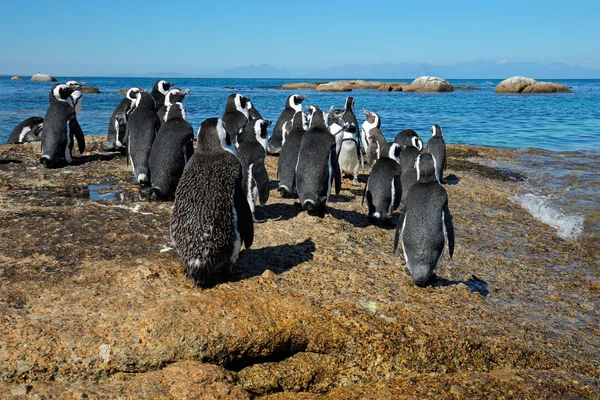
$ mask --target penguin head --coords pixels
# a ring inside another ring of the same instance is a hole
[[[255,137],[258,143],[264,148],[266,153],[268,138],[267,127],[271,125],[272,122],[269,120],[264,120],[260,119],[258,120],[254,120],[249,123],[250,128],[253,129]]]
[[[402,146],[396,143],[394,143],[389,147],[389,151],[387,157],[397,162],[398,163],[400,163],[400,155],[402,150],[403,150]]]
[[[369,111],[367,110],[363,110],[364,115],[365,113],[366,118],[365,122],[363,124],[363,129],[367,132],[374,128],[380,128],[380,119],[378,115],[374,112]]]
[[[353,109],[354,105],[354,98],[352,97],[347,97],[345,103],[345,109],[346,111],[350,111]]]
[[[180,118],[186,120],[187,118],[186,111],[181,102],[176,102],[176,103],[168,105],[164,117],[164,122],[165,122],[171,119]]]
[[[132,102],[136,101],[137,97],[137,94],[141,92],[142,91],[146,92],[146,90],[144,88],[143,90],[136,87],[132,87],[127,91],[126,98],[132,101]]]
[[[155,109],[156,105],[156,102],[153,97],[146,91],[141,91],[136,94],[135,108],[146,108]]]
[[[417,174],[417,182],[440,182],[437,173],[437,162],[434,156],[428,153],[424,153],[419,155],[416,159],[415,163],[415,167]]]
[[[185,96],[190,92],[190,89],[183,90],[176,88],[174,88],[169,90],[165,97],[165,105],[167,105],[168,106],[179,102],[180,103],[184,100]]]
[[[158,80],[160,81],[156,81],[153,87],[153,91],[157,91],[165,95],[167,94],[169,90],[174,84],[175,83],[164,81],[166,80]]]
[[[65,84],[70,87],[76,90],[81,88],[81,87],[85,86],[85,82],[79,82],[72,80],[71,81],[67,81]]]
[[[308,106],[309,114],[309,129],[318,129],[327,130],[327,117],[326,113],[322,111],[319,107],[310,105],[312,106]]]
[[[307,97],[308,96],[294,94],[290,96],[289,95],[286,106],[293,109],[297,112],[302,110],[302,103]]]
[[[63,101],[67,101],[71,95],[77,88],[74,86],[70,86],[66,84],[57,84],[52,87],[50,92],[49,97],[50,102]]]
[[[293,118],[291,122],[291,126],[290,131],[293,129],[301,131],[305,131],[308,129],[307,120],[306,114],[302,111],[299,111],[295,113]]]
[[[420,151],[423,149],[423,143],[420,137],[416,136],[411,138],[410,139],[412,146],[416,148]]]
[[[332,105],[327,115],[327,124],[330,128],[330,132],[334,135],[342,132],[344,128],[344,124],[343,117],[346,111],[345,109],[334,110]]]
[[[219,118],[208,118],[202,122],[197,134],[198,144],[198,151],[205,152],[213,152],[223,150],[229,151],[236,156],[235,148],[231,139],[225,128],[225,123]]]
[[[69,98],[71,104],[75,110],[76,114],[76,116],[78,116],[81,110],[81,105],[82,95],[81,91],[77,90],[73,92]]]
[[[435,124],[437,125],[432,125],[430,128],[431,134],[432,132],[432,137],[442,137],[442,129],[439,125]]]

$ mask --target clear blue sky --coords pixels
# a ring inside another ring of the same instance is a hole
[[[427,62],[435,64],[451,64],[463,61],[532,61],[545,63],[559,61],[600,69],[600,1],[413,1],[285,1],[137,1],[5,1],[0,16],[0,73],[34,73],[38,71],[79,75],[106,73],[144,73],[153,71],[194,72],[212,72],[227,68],[255,64],[270,64],[283,69],[320,68],[352,63],[365,64],[412,62]]]

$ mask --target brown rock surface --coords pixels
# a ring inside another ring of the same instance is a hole
[[[98,94],[102,92],[97,88],[93,87],[92,87],[83,87],[79,89],[82,93],[91,94]]]
[[[404,89],[404,91],[417,92],[452,92],[453,88],[451,84],[445,80],[441,78],[428,76],[423,76],[416,79],[412,82],[408,88]]]
[[[11,81],[22,81],[23,79],[17,76],[13,76],[12,78],[11,76]]]
[[[188,282],[167,234],[171,204],[143,202],[123,157],[98,152],[104,137],[87,137],[88,150],[76,165],[50,171],[38,166],[39,144],[0,145],[0,334],[0,398],[14,396],[46,398],[221,398],[244,399],[254,396],[276,399],[474,398],[600,398],[598,285],[597,250],[558,238],[553,231],[507,199],[523,190],[517,174],[480,165],[471,158],[512,157],[508,151],[464,146],[448,146],[449,197],[458,243],[453,259],[444,258],[434,285],[423,289],[412,286],[401,265],[402,256],[392,254],[393,230],[369,225],[360,202],[362,194],[346,180],[339,196],[332,196],[326,218],[311,217],[273,191],[267,206],[258,208],[258,217],[268,221],[257,225],[253,247],[243,252],[234,268],[232,281],[203,291]],[[267,169],[274,179],[277,158],[267,157]],[[361,175],[362,190],[367,176]]]
[[[277,87],[277,89],[288,90],[297,90],[313,89],[324,92],[328,91],[332,92],[343,91],[350,91],[356,89],[388,91],[402,91],[404,88],[408,88],[409,84],[404,82],[387,82],[375,81],[353,80],[340,80],[342,81],[322,82],[310,82],[290,83]]]
[[[561,84],[549,82],[539,82],[531,78],[528,78],[517,76],[506,79],[498,84],[495,90],[496,93],[507,93],[511,94],[524,93],[557,93],[561,92],[566,93],[571,92],[570,89]]]
[[[344,81],[332,81],[324,84],[320,84],[314,89],[318,92],[345,92],[352,91],[352,86],[348,82]]]
[[[551,93],[569,93],[572,91],[565,86],[561,84],[550,82],[538,82],[533,85],[528,86],[523,89],[521,93],[530,93],[534,94]]]

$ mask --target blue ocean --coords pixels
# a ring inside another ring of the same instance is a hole
[[[342,108],[347,95],[355,97],[355,112],[361,124],[364,119],[361,109],[376,111],[381,117],[383,133],[391,140],[402,129],[411,128],[418,132],[426,143],[429,136],[429,128],[433,123],[442,126],[445,141],[450,144],[464,144],[495,147],[514,150],[515,157],[507,160],[504,166],[528,176],[530,195],[513,199],[537,218],[555,227],[558,235],[569,240],[597,241],[600,236],[600,207],[598,201],[600,190],[600,80],[553,80],[571,88],[572,93],[535,95],[504,95],[494,93],[494,88],[501,80],[463,80],[448,80],[456,87],[472,87],[478,90],[435,93],[380,92],[372,90],[356,90],[350,93],[319,93],[312,90],[298,90],[293,92],[308,95],[305,105],[316,105],[327,111],[331,105]],[[276,90],[277,86],[299,80],[269,79],[214,79],[161,77],[175,83],[175,87],[192,89],[184,101],[189,121],[196,131],[205,118],[222,116],[226,98],[230,93],[238,92],[250,98],[263,117],[276,121],[291,91]],[[123,97],[117,91],[135,86],[150,89],[156,78],[56,77],[60,83],[73,79],[99,89],[101,93],[84,95],[82,109],[78,119],[86,135],[105,135],[112,111]],[[21,121],[32,116],[44,116],[52,83],[34,83],[27,80],[12,81],[6,76],[0,78],[0,91],[3,99],[0,103],[0,143],[5,143],[13,128]],[[398,79],[409,83],[413,79]]]

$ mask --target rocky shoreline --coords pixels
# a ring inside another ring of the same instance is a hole
[[[345,180],[340,196],[332,196],[325,218],[311,217],[273,190],[268,204],[257,212],[266,222],[256,225],[255,241],[234,267],[232,281],[203,291],[188,281],[167,234],[172,203],[141,202],[138,186],[131,183],[131,173],[123,157],[98,151],[104,137],[87,137],[87,152],[68,168],[49,170],[39,167],[39,143],[0,146],[0,289],[0,398],[79,398],[85,397],[330,399],[395,398],[410,396],[418,398],[600,398],[600,315],[598,307],[599,282],[598,255],[579,243],[564,240],[507,198],[523,190],[517,174],[471,162],[471,158],[510,157],[511,152],[481,147],[449,145],[447,186],[456,232],[455,258],[444,257],[434,285],[423,289],[414,287],[403,271],[401,254],[392,254],[393,230],[369,225],[361,201],[367,175],[361,175],[361,191]],[[272,182],[275,178],[277,158],[267,157],[267,168]]]

